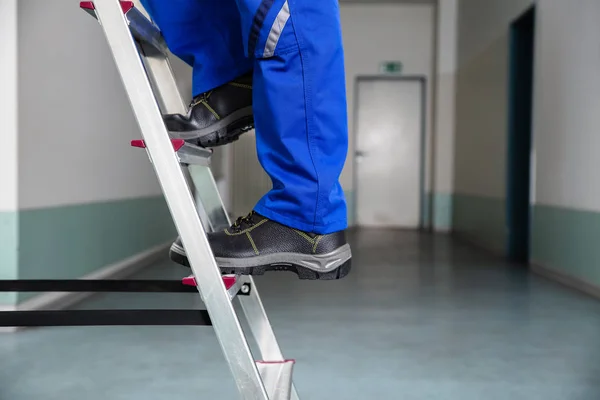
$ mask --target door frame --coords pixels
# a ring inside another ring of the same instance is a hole
[[[529,261],[530,255],[531,227],[531,206],[532,192],[531,184],[533,177],[532,153],[534,148],[533,134],[535,66],[536,7],[535,3],[512,21],[509,30],[510,43],[509,47],[508,110],[506,200],[506,224],[507,228],[506,247],[507,258],[513,262],[526,265]],[[531,70],[523,70],[523,64]],[[531,39],[531,43],[525,41]]]
[[[354,222],[354,225],[358,226],[357,210],[358,200],[358,192],[360,188],[358,181],[358,163],[356,157],[358,138],[358,118],[359,96],[359,85],[361,82],[378,81],[388,81],[392,82],[401,81],[408,81],[420,83],[421,89],[421,121],[420,144],[419,199],[419,225],[418,229],[424,229],[429,213],[425,191],[426,157],[427,105],[427,78],[423,75],[365,75],[361,74],[356,76],[354,81],[352,118],[353,124],[352,132],[353,150],[352,159],[353,169],[352,180],[353,184],[351,209],[350,214]]]

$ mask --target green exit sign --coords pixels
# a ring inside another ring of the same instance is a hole
[[[402,71],[403,66],[401,62],[399,61],[384,61],[380,63],[380,73],[393,74],[400,74]]]

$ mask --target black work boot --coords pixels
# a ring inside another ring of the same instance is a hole
[[[351,249],[346,240],[344,231],[323,235],[308,233],[284,226],[253,211],[246,217],[241,217],[229,228],[222,231],[209,233],[208,238],[212,250],[222,274],[261,275],[268,271],[290,271],[296,273],[300,279],[317,280],[330,280],[344,278],[351,270]],[[189,267],[189,261],[179,238],[171,247],[170,256],[173,261]]]
[[[166,126],[172,137],[182,139],[203,147],[214,147],[230,143],[238,139],[241,134],[252,129],[254,125],[254,120],[252,106],[252,71],[230,82],[195,97],[191,104],[187,115],[175,114],[168,114],[163,117]]]

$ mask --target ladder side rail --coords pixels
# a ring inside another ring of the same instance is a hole
[[[159,102],[161,110],[163,114],[187,114],[188,108],[180,92],[177,83],[169,58],[144,42],[140,42],[139,46],[144,57],[144,63],[153,87],[155,95]]]
[[[179,90],[175,76],[168,57],[151,46],[144,42],[138,42],[137,45],[148,77],[154,93],[163,114],[172,113],[187,114],[187,107]],[[202,207],[199,196],[199,189],[195,184],[191,171],[187,165],[182,165],[182,170],[187,181],[189,187],[192,188],[198,214],[202,221],[204,229],[208,231],[210,222],[207,215]]]
[[[166,200],[185,247],[194,274],[197,278],[199,291],[209,312],[220,345],[234,377],[240,394],[244,399],[269,400],[266,390],[243,333],[241,326],[223,283],[222,278],[195,207],[193,198],[174,152],[157,103],[135,42],[132,36],[118,1],[103,0],[96,3],[96,11],[111,50],[147,147],[151,159]]]
[[[205,212],[209,217],[209,223],[212,232],[224,229],[230,226],[231,222],[223,204],[214,175],[210,169],[202,166],[194,165],[190,165],[189,170],[195,185],[199,190],[196,191],[197,198]]]

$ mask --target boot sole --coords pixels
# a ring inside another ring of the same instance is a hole
[[[252,106],[250,106],[236,111],[212,125],[201,130],[187,131],[169,131],[172,137],[182,139],[202,147],[217,147],[237,141],[242,134],[254,128],[254,119]]]
[[[335,280],[343,278],[351,272],[351,247],[347,244],[329,253],[316,255],[296,253],[285,253],[271,254],[246,258],[215,258],[222,274],[251,275],[262,275],[269,271],[286,271],[294,273],[302,280]],[[183,249],[173,244],[170,253],[171,260],[187,267],[191,267]]]

